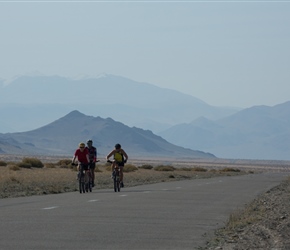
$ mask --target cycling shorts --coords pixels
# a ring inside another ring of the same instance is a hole
[[[90,169],[95,169],[95,162],[91,162],[87,165],[89,165]]]
[[[120,167],[124,167],[124,162],[117,162],[116,160],[116,164]]]
[[[89,164],[84,164],[83,162],[80,166],[81,169],[79,170],[89,170],[90,168]]]

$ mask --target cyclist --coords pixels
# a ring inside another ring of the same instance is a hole
[[[94,182],[95,178],[95,165],[97,158],[97,151],[96,147],[93,146],[93,142],[92,140],[88,140],[87,143],[87,148],[89,152],[89,166],[91,171],[92,177],[92,184],[93,188],[95,186]]]
[[[79,169],[80,164],[86,171],[88,169],[89,165],[88,165],[90,160],[89,159],[89,152],[87,148],[85,147],[85,143],[81,142],[80,144],[79,142],[79,148],[75,151],[74,156],[72,160],[72,164],[76,164],[75,163],[76,158],[79,164],[77,170],[79,171],[84,169]],[[78,172],[78,178],[82,177],[81,176],[80,177]]]
[[[122,149],[120,144],[118,142],[115,146],[115,149],[113,150],[107,155],[106,160],[108,161],[111,156],[114,156],[114,161],[112,165],[112,172],[113,172],[116,165],[118,165],[120,168],[120,181],[121,187],[124,187],[123,180],[123,169],[124,165],[127,161],[128,160],[128,156],[124,150]]]

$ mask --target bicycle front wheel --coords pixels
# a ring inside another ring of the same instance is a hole
[[[117,191],[120,192],[120,180],[119,176],[117,176],[115,182],[115,184],[114,187],[116,193]]]
[[[85,184],[83,180],[81,178],[79,181],[79,192],[81,193],[85,193]]]
[[[117,191],[120,192],[120,180],[118,180],[117,185]]]
[[[114,179],[114,191],[117,192],[117,180],[115,176]]]

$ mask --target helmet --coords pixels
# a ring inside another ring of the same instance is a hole
[[[92,144],[93,142],[90,138],[87,142],[87,144]]]
[[[85,147],[85,143],[81,142],[80,144],[79,142],[79,147]]]
[[[121,146],[118,142],[115,146],[115,149],[120,149],[121,147]]]

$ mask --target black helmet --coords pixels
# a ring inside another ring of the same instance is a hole
[[[115,149],[120,149],[121,147],[121,146],[118,142],[115,146]]]
[[[87,142],[87,144],[92,144],[93,142],[90,138]]]

